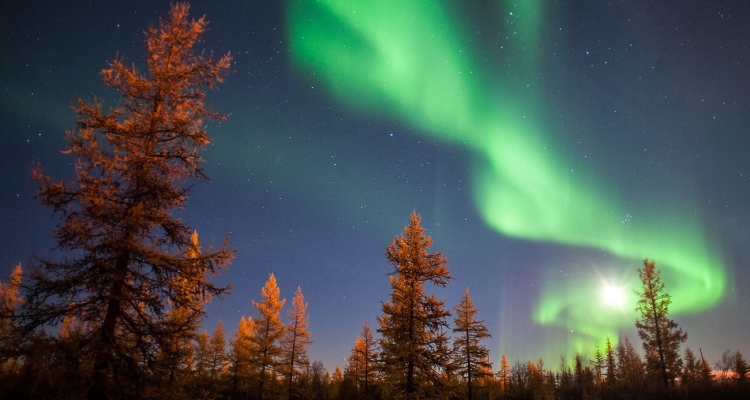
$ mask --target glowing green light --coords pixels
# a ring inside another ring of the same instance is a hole
[[[288,9],[288,40],[294,62],[305,71],[311,71],[326,84],[329,90],[351,106],[400,118],[434,139],[468,148],[479,156],[473,169],[475,205],[487,223],[502,234],[530,240],[601,249],[634,262],[624,263],[633,277],[641,258],[655,259],[673,300],[671,312],[696,312],[712,306],[721,298],[726,280],[725,269],[720,256],[703,235],[698,219],[673,204],[666,204],[654,213],[649,206],[638,218],[623,224],[624,211],[617,194],[590,176],[579,173],[545,149],[553,140],[541,126],[537,114],[544,107],[534,86],[538,87],[538,43],[541,12],[537,1],[509,2],[504,8],[513,25],[504,54],[515,67],[508,77],[495,78],[473,59],[476,52],[461,33],[443,2],[382,0],[364,1],[334,0],[323,1],[291,0]],[[617,301],[626,304],[620,310],[601,301],[601,284],[592,273],[563,280],[545,273],[544,287],[533,319],[540,324],[558,326],[568,332],[569,351],[589,353],[608,336],[615,342],[619,328],[633,325],[635,299],[631,292],[639,286],[630,281]]]

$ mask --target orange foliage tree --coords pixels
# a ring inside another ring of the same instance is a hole
[[[169,19],[146,31],[147,75],[118,58],[101,71],[105,86],[115,89],[122,97],[121,104],[106,111],[99,100],[87,103],[79,99],[75,111],[78,117],[77,129],[67,132],[68,148],[63,152],[76,157],[74,181],[55,183],[37,164],[33,175],[41,184],[38,195],[44,205],[49,206],[63,220],[53,233],[62,259],[39,258],[32,274],[23,314],[28,328],[57,324],[65,315],[73,315],[89,327],[87,345],[82,351],[92,354],[91,388],[89,393],[92,398],[138,395],[143,382],[148,382],[148,361],[161,340],[190,331],[202,315],[204,302],[226,290],[208,281],[208,273],[225,268],[234,253],[225,246],[209,252],[197,252],[191,240],[191,231],[177,215],[188,196],[187,181],[193,178],[205,179],[200,153],[210,142],[204,127],[206,120],[223,119],[222,115],[207,109],[205,103],[206,90],[220,83],[230,64],[231,56],[227,54],[219,58],[194,53],[194,48],[206,28],[206,19],[188,20],[189,5],[177,3],[172,6]],[[181,318],[170,318],[173,309],[181,309]]]
[[[391,300],[382,304],[383,314],[378,319],[380,325],[382,358],[385,380],[395,395],[408,399],[433,397],[445,392],[443,377],[451,363],[451,353],[448,347],[447,324],[446,319],[451,313],[444,308],[444,302],[426,293],[425,284],[430,283],[440,287],[445,286],[450,278],[446,260],[441,253],[428,253],[433,239],[425,235],[420,216],[414,211],[402,235],[393,239],[385,252],[389,262],[396,267],[390,278],[392,293]]]

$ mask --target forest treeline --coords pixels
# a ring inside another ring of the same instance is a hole
[[[220,57],[193,51],[206,27],[206,18],[188,19],[189,4],[172,4],[169,18],[146,30],[146,74],[116,58],[101,72],[105,85],[121,94],[122,102],[107,111],[97,99],[90,103],[79,99],[74,110],[78,118],[76,130],[67,131],[65,153],[75,157],[75,180],[58,183],[37,164],[32,175],[40,183],[38,197],[61,221],[53,232],[58,252],[32,259],[27,277],[19,264],[0,286],[0,396],[5,399],[411,399],[541,399],[748,398],[748,365],[740,352],[726,352],[713,370],[702,356],[681,347],[688,335],[668,316],[671,301],[653,261],[646,260],[637,272],[642,284],[637,305],[637,328],[644,352],[636,351],[629,339],[608,338],[589,360],[581,355],[549,365],[543,360],[509,363],[504,354],[495,370],[483,341],[491,336],[466,289],[460,303],[451,309],[430,290],[446,286],[452,279],[444,255],[430,252],[432,242],[415,211],[403,231],[386,248],[391,292],[373,330],[366,322],[353,344],[345,366],[328,372],[321,362],[308,360],[307,349],[313,339],[302,288],[298,288],[286,312],[274,274],[270,275],[254,305],[256,315],[241,317],[236,332],[228,336],[221,322],[211,333],[200,329],[207,303],[229,289],[215,284],[208,278],[227,267],[235,253],[226,242],[218,249],[203,248],[198,235],[177,216],[189,194],[187,180],[205,178],[200,153],[209,143],[204,121],[226,118],[205,106],[206,91],[221,83],[231,63],[231,53]]]

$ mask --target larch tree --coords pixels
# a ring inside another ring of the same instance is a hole
[[[285,326],[281,319],[280,313],[285,303],[285,299],[280,299],[280,290],[277,284],[274,274],[270,274],[269,278],[262,290],[263,301],[257,302],[253,300],[252,304],[260,314],[254,323],[255,331],[251,338],[255,349],[251,354],[251,364],[258,373],[257,397],[262,400],[264,393],[264,387],[267,382],[267,372],[278,371],[279,359],[282,353],[280,341],[285,332]]]
[[[497,379],[499,383],[502,396],[504,396],[507,394],[510,383],[511,377],[511,367],[509,363],[505,354],[502,354],[500,367],[497,373]]]
[[[655,262],[644,259],[642,268],[637,269],[642,286],[642,290],[636,293],[639,297],[635,310],[641,315],[636,321],[639,337],[642,338],[647,370],[659,376],[665,389],[669,387],[681,370],[682,362],[680,355],[680,346],[688,337],[669,316],[670,295],[665,291],[665,286],[660,277],[660,271],[655,268]]]
[[[361,363],[361,373],[363,393],[368,396],[376,380],[377,374],[378,361],[380,354],[377,343],[374,339],[369,323],[365,321],[362,331],[355,342],[354,350]]]
[[[256,327],[255,321],[250,317],[241,317],[233,339],[230,340],[230,370],[232,382],[231,390],[233,397],[248,390],[248,381],[252,380],[253,372],[251,363],[253,354],[257,354],[257,349],[254,338]]]
[[[208,366],[209,390],[216,389],[216,383],[220,378],[224,371],[226,360],[226,341],[224,329],[222,321],[219,321],[216,328],[212,333],[208,346],[208,358],[207,356]]]
[[[75,156],[75,180],[55,184],[38,163],[32,174],[41,184],[37,197],[63,220],[54,231],[57,247],[64,256],[58,261],[51,258],[39,258],[32,272],[23,313],[27,329],[55,325],[66,315],[71,314],[94,329],[84,350],[93,354],[89,398],[107,398],[124,395],[122,383],[142,375],[141,363],[134,359],[132,346],[145,352],[162,338],[181,334],[202,316],[203,299],[222,294],[227,289],[210,283],[208,275],[225,267],[234,254],[226,246],[191,257],[190,229],[177,215],[188,197],[188,181],[194,178],[205,179],[200,152],[209,144],[204,121],[225,118],[205,106],[206,91],[221,82],[232,58],[227,54],[217,59],[193,51],[207,26],[206,19],[188,20],[189,6],[183,2],[172,5],[169,18],[146,31],[147,75],[118,57],[101,72],[105,86],[115,89],[122,97],[121,104],[106,111],[99,100],[87,103],[79,99],[74,110],[78,117],[77,129],[66,134],[68,146],[64,153]],[[166,317],[170,309],[182,306],[192,307],[189,317],[177,326]],[[132,338],[133,343],[123,342],[124,337]]]
[[[195,338],[193,354],[194,352],[194,362],[193,369],[195,373],[196,382],[195,383],[199,390],[203,388],[208,380],[209,371],[208,373],[210,355],[210,351],[209,347],[210,335],[205,331],[197,334]]]
[[[347,369],[351,374],[360,398],[369,398],[377,375],[379,353],[377,349],[377,344],[373,337],[369,324],[365,321],[362,332],[355,338],[354,346],[350,352]]]
[[[288,319],[285,336],[281,339],[281,348],[282,352],[281,357],[283,365],[282,370],[286,376],[288,397],[291,399],[294,395],[293,387],[295,375],[297,371],[306,367],[309,363],[307,356],[307,346],[312,343],[311,334],[309,331],[309,317],[307,313],[307,305],[304,301],[304,297],[302,293],[301,287],[298,287],[292,302],[292,307],[288,312]]]
[[[21,286],[23,274],[21,264],[18,264],[12,271],[6,284],[0,281],[0,378],[17,370],[21,356],[19,349],[23,336],[17,320],[17,312],[23,301],[19,290]]]
[[[386,255],[389,263],[395,266],[395,271],[389,276],[392,290],[391,300],[382,304],[383,314],[378,319],[380,326],[383,373],[395,396],[409,399],[428,398],[442,391],[444,377],[451,364],[446,319],[451,314],[444,308],[444,301],[437,300],[434,294],[428,296],[424,285],[430,283],[443,288],[451,278],[445,257],[440,253],[427,253],[432,244],[432,238],[425,235],[420,216],[413,212],[403,234],[395,238],[387,248]]]
[[[465,288],[464,295],[459,305],[455,307],[456,314],[454,322],[453,332],[455,336],[453,342],[453,353],[457,367],[457,373],[466,380],[468,399],[474,400],[473,384],[480,378],[486,377],[488,367],[491,375],[491,366],[488,361],[489,357],[489,350],[481,343],[483,339],[491,337],[482,319],[477,321],[476,316],[478,312],[469,294],[469,289]]]

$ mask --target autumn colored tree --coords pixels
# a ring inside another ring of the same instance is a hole
[[[17,319],[17,312],[23,301],[19,291],[22,281],[23,274],[21,264],[18,264],[12,271],[6,284],[0,281],[0,373],[6,373],[15,369],[19,356],[18,347],[22,338],[20,329]]]
[[[23,273],[21,265],[19,263],[12,271],[7,282],[0,281],[0,392],[10,393],[12,389],[16,384],[15,380],[22,366],[22,360],[21,345],[24,340],[24,336],[18,324],[17,318],[17,311],[23,300],[20,294],[19,289],[21,285]]]
[[[353,382],[356,389],[358,398],[369,398],[373,395],[373,391],[377,376],[379,352],[377,348],[377,343],[374,339],[370,328],[369,323],[365,322],[362,331],[355,340],[354,345],[350,352],[346,369],[352,377]]]
[[[245,393],[249,390],[247,383],[253,379],[252,360],[253,355],[258,353],[254,337],[256,330],[256,324],[251,317],[241,317],[236,331],[234,337],[230,342],[230,360],[231,388],[231,393],[235,396]]]
[[[253,344],[253,350],[250,354],[250,363],[258,374],[258,383],[257,388],[258,398],[262,399],[264,395],[264,386],[266,385],[268,372],[277,370],[279,366],[279,360],[282,350],[279,342],[285,332],[285,325],[281,320],[280,313],[286,299],[280,299],[280,290],[277,284],[274,274],[270,274],[269,278],[262,290],[263,301],[257,302],[253,300],[252,304],[260,314],[254,323],[255,330],[250,339]]]
[[[507,389],[510,384],[511,374],[511,367],[509,363],[505,354],[502,354],[501,357],[500,367],[496,373],[496,377],[500,387],[500,391],[503,397],[507,394]]]
[[[68,148],[63,152],[76,156],[75,181],[56,183],[37,164],[32,175],[41,183],[38,195],[44,205],[50,206],[63,222],[54,231],[58,249],[66,254],[60,261],[40,257],[32,273],[23,313],[27,329],[58,324],[64,315],[71,314],[94,327],[89,346],[81,350],[94,353],[89,396],[94,399],[121,396],[122,383],[143,373],[121,338],[130,333],[138,349],[153,348],[151,341],[181,333],[202,315],[203,310],[195,308],[181,326],[173,324],[164,316],[173,307],[197,304],[195,300],[218,295],[226,291],[207,280],[207,273],[225,268],[234,253],[225,246],[190,258],[190,230],[177,214],[188,197],[187,181],[192,178],[206,178],[202,170],[200,151],[209,144],[204,121],[225,118],[205,107],[205,91],[220,83],[232,60],[229,54],[219,58],[194,53],[194,47],[207,27],[205,18],[188,20],[188,4],[178,3],[171,7],[170,19],[148,29],[146,37],[148,75],[143,74],[120,59],[112,60],[102,74],[105,86],[113,88],[122,96],[121,104],[107,111],[97,99],[88,104],[80,99],[74,110],[78,117],[77,130],[67,132]]]
[[[217,383],[220,379],[225,370],[226,360],[226,339],[222,320],[219,321],[215,329],[212,333],[210,340],[208,344],[207,361],[208,378],[209,386],[208,388],[210,392],[217,387]]]
[[[481,342],[483,339],[491,337],[482,319],[477,321],[476,316],[478,312],[471,299],[468,288],[465,288],[464,295],[459,305],[455,307],[456,314],[453,331],[455,335],[453,343],[453,352],[457,367],[457,373],[466,380],[468,399],[474,400],[473,383],[477,380],[487,376],[486,372],[489,367],[491,373],[491,366],[488,361],[489,351]]]
[[[369,396],[370,392],[376,381],[377,377],[378,360],[380,356],[377,342],[374,338],[369,323],[365,321],[362,331],[355,342],[354,351],[360,363],[361,367],[362,388],[365,397]]]
[[[301,287],[298,287],[292,302],[292,307],[288,312],[288,321],[285,335],[281,340],[281,357],[283,366],[282,370],[286,376],[288,397],[291,399],[294,394],[293,388],[294,378],[298,371],[306,367],[309,363],[307,356],[307,346],[312,343],[311,334],[309,331],[309,317],[307,313],[307,305],[304,301],[304,297],[302,293]]]
[[[209,346],[210,336],[207,331],[202,332],[197,334],[195,338],[193,354],[194,354],[193,361],[193,368],[195,375],[195,385],[198,391],[202,390],[207,385],[209,372],[208,373],[210,354]]]
[[[410,399],[424,398],[436,395],[441,392],[442,376],[450,366],[450,351],[448,347],[447,326],[446,319],[450,314],[444,307],[444,302],[426,293],[425,284],[430,283],[443,288],[451,278],[448,269],[446,260],[441,253],[427,253],[432,244],[432,238],[425,235],[420,216],[413,212],[403,234],[395,238],[387,248],[386,255],[389,263],[395,266],[395,270],[390,277],[392,291],[391,300],[382,304],[383,314],[377,319],[380,325],[383,372],[387,381],[392,388],[394,397]]]
[[[643,289],[638,293],[639,299],[636,306],[636,310],[641,316],[635,321],[639,336],[642,340],[648,370],[659,376],[665,389],[674,381],[682,366],[682,362],[679,351],[680,346],[687,338],[687,334],[682,331],[677,324],[668,316],[671,299],[670,295],[664,290],[665,286],[660,277],[660,271],[655,268],[655,263],[647,259],[643,260],[643,268],[638,268],[638,273]]]

